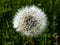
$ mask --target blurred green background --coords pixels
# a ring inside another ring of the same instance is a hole
[[[45,32],[41,35],[37,36],[39,37],[34,37],[33,39],[35,43],[35,45],[60,45],[60,0],[0,0],[0,45],[24,45],[24,44],[28,39],[24,36],[21,35],[14,30],[16,29],[13,29],[12,20],[14,15],[17,11],[17,10],[23,6],[29,5],[29,6],[34,4],[35,5],[43,10],[46,14],[48,18],[48,25]]]

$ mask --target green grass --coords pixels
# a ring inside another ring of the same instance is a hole
[[[29,5],[29,6],[34,4],[35,5],[42,9],[46,14],[48,18],[48,25],[45,32],[41,35],[38,36],[40,37],[33,38],[33,39],[35,43],[35,45],[59,45],[60,43],[59,44],[60,40],[60,0],[0,0],[0,45],[23,45],[25,41],[26,43],[27,39],[26,37],[21,35],[14,30],[16,29],[13,29],[12,20],[14,15],[17,11],[17,10],[23,6]]]

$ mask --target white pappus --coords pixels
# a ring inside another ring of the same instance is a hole
[[[38,36],[38,34],[42,34],[40,33],[44,32],[45,29],[47,24],[47,17],[45,13],[39,8],[34,5],[32,6],[27,6],[18,10],[18,13],[17,11],[13,19],[13,26],[16,30],[16,31],[21,33],[22,35],[31,36]]]

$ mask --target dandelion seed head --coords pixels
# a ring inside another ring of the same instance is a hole
[[[16,30],[18,32],[22,33],[23,35],[30,36],[37,36],[37,35],[42,33],[42,31],[43,33],[45,29],[47,24],[47,18],[45,13],[39,8],[33,5],[34,6],[29,6],[31,7],[27,6],[25,8],[19,9],[17,13],[15,15],[13,19],[13,26]]]

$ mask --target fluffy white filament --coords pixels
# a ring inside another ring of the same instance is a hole
[[[33,5],[34,6],[29,6],[31,7],[27,6],[25,8],[19,9],[17,13],[15,15],[13,19],[13,27],[17,30],[15,31],[19,32],[24,35],[29,36],[37,36],[37,35],[42,33],[45,29],[47,22],[47,18],[45,13],[39,8]]]

